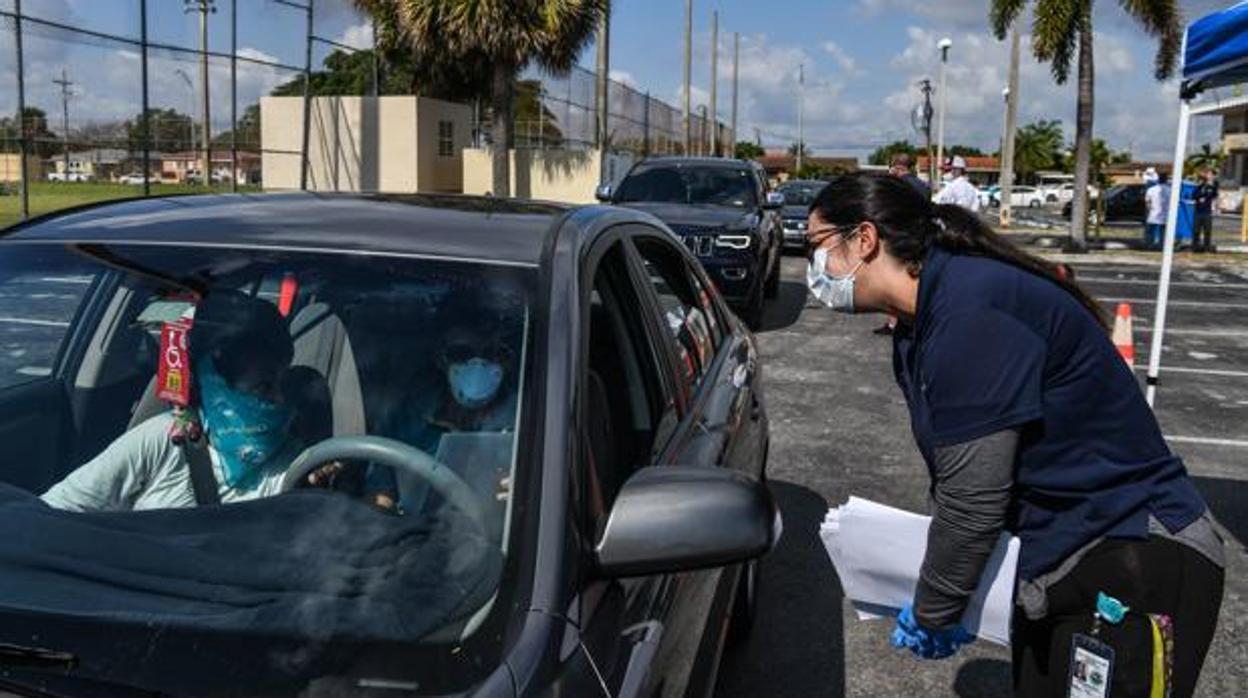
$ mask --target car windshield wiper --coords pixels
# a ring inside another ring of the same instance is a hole
[[[72,669],[77,666],[78,660],[74,653],[45,648],[25,647],[16,645],[0,643],[0,666],[7,668],[49,668]]]

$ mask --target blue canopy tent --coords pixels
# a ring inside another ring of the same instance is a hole
[[[1248,0],[1202,18],[1189,25],[1184,37],[1182,79],[1180,90],[1180,115],[1174,155],[1171,195],[1167,219],[1163,257],[1149,361],[1146,393],[1149,404],[1154,405],[1158,384],[1173,261],[1174,247],[1182,186],[1176,184],[1182,181],[1188,135],[1192,118],[1202,115],[1215,114],[1233,107],[1248,105],[1248,98],[1212,99],[1193,107],[1192,101],[1204,92],[1221,87],[1248,83]]]

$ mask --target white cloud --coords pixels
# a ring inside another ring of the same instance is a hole
[[[822,45],[823,51],[830,56],[847,75],[854,76],[859,75],[861,72],[858,67],[856,60],[835,42],[828,40]]]
[[[630,72],[623,70],[610,70],[609,75],[610,79],[617,82],[632,88],[637,89],[639,85],[638,81],[635,78]]]
[[[335,41],[340,44],[353,47],[359,49],[369,49],[373,47],[374,42],[372,22],[365,21],[358,24],[350,26],[343,31],[343,32]]]

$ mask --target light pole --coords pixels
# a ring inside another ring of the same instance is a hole
[[[1014,171],[1017,111],[1019,90],[1020,35],[1016,28],[1012,33],[1011,59],[1006,97],[1005,135],[1002,148],[1001,173],[1001,197],[1002,203],[1000,215],[1000,225],[1007,226],[1012,223],[1012,191],[1014,179]]]
[[[685,27],[684,73],[683,115],[684,119],[684,155],[691,155],[692,131],[691,96],[692,64],[692,33],[693,11],[693,0],[686,0]]]
[[[202,119],[201,138],[202,142],[201,163],[201,174],[205,186],[211,186],[211,164],[210,141],[211,135],[210,118],[208,45],[208,14],[216,12],[215,0],[184,0],[184,12],[189,13],[198,13],[200,17],[200,44],[202,99]]]
[[[193,82],[188,74],[183,69],[179,68],[174,71],[186,84],[188,88],[190,99],[190,108],[188,112],[189,140],[191,150],[194,151],[195,147],[195,134],[194,113],[196,105],[196,94]]]
[[[799,64],[798,114],[798,137],[794,177],[798,177],[803,168],[804,148],[804,64]]]
[[[710,97],[710,113],[712,121],[710,127],[711,142],[710,155],[716,157],[720,156],[718,122],[718,25],[719,15],[718,11],[714,11],[712,15],[711,44],[711,74]]]
[[[953,43],[950,38],[943,38],[938,45],[941,55],[939,98],[938,136],[937,149],[937,165],[943,168],[944,160],[944,144],[947,101],[947,71],[948,55]]]
[[[61,72],[61,79],[51,81],[60,87],[63,111],[63,129],[64,151],[63,157],[64,177],[63,182],[70,182],[70,151],[69,128],[69,117],[68,102],[72,93],[70,89],[74,83],[68,79],[66,70],[63,68]],[[25,114],[19,114],[19,122],[25,118]]]

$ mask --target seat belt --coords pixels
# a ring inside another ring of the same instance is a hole
[[[197,506],[213,506],[221,504],[218,484],[207,447],[206,439],[202,438],[196,441],[188,439],[182,443],[181,449],[188,465],[191,482]]]

